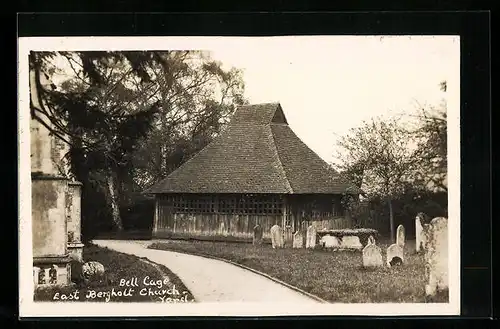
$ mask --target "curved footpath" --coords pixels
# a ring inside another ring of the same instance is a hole
[[[231,264],[222,261],[191,255],[169,251],[157,250],[146,248],[152,241],[118,240],[95,240],[92,242],[99,246],[104,247],[120,252],[147,258],[151,261],[164,265],[177,275],[194,296],[195,300],[199,302],[275,302],[298,303],[320,303],[307,296],[282,285],[260,275]]]

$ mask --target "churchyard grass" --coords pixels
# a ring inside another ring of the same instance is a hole
[[[447,293],[440,294],[432,300],[426,300],[425,293],[425,269],[423,256],[415,253],[414,244],[409,241],[405,247],[405,265],[390,268],[384,267],[371,270],[362,268],[362,256],[360,251],[336,251],[317,249],[274,249],[268,244],[257,246],[246,243],[233,243],[198,241],[164,241],[152,243],[148,248],[166,250],[225,259],[248,267],[264,273],[319,297],[327,301],[335,303],[381,303],[385,302],[396,303],[448,302]],[[377,244],[382,248],[384,257],[389,243],[379,243]]]
[[[159,291],[158,286],[149,285],[144,284],[144,278],[149,277],[153,282],[167,278],[170,283],[162,288],[167,289],[175,285],[175,289],[184,294],[189,301],[193,300],[193,296],[178,277],[163,265],[142,261],[139,257],[118,252],[105,248],[100,247],[89,243],[83,248],[83,261],[99,261],[104,267],[106,271],[106,280],[101,280],[97,282],[82,283],[71,286],[63,287],[46,287],[35,290],[34,301],[61,301],[62,296],[74,296],[77,290],[79,299],[70,298],[66,301],[117,302],[157,302],[162,300],[157,296],[145,295],[140,294],[141,289],[152,287]],[[137,278],[138,287],[134,287],[134,292],[127,296],[110,296],[107,301],[105,294],[100,297],[97,294],[101,292],[105,293],[113,290],[118,291],[124,291],[127,287],[120,284],[122,279],[129,280],[133,278]],[[97,296],[89,295],[89,291],[95,291]]]

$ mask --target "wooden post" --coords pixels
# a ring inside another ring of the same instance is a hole
[[[283,211],[282,209],[283,214],[282,223],[281,227],[284,229],[286,225],[287,213],[287,199],[285,195],[283,195]]]
[[[219,215],[219,196],[216,194],[211,196],[213,204],[213,211],[212,215],[213,215],[218,226],[217,230],[217,234],[223,235],[223,226],[221,222],[221,219]]]
[[[155,196],[155,207],[154,218],[153,231],[153,235],[154,235],[158,232],[159,214],[159,203],[161,196]]]

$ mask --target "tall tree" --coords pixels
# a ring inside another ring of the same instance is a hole
[[[416,150],[412,145],[411,135],[397,119],[392,118],[385,120],[379,118],[368,122],[364,122],[362,126],[350,130],[348,134],[339,140],[338,145],[340,149],[336,165],[337,169],[347,175],[350,180],[361,184],[363,191],[369,196],[375,196],[383,199],[389,210],[389,215],[391,238],[395,239],[394,215],[392,202],[403,190],[407,182],[412,180],[412,176],[417,162]]]
[[[420,160],[420,164],[417,170],[418,179],[426,186],[435,190],[447,192],[447,104],[444,98],[441,103],[436,106],[424,106],[419,104],[419,110],[417,127],[413,130],[414,136],[418,142],[418,155]],[[446,93],[447,87],[446,81],[440,82],[440,88],[443,93]]]
[[[119,230],[123,227],[118,206],[130,193],[147,184],[135,184],[145,175],[151,181],[168,172],[170,164],[176,165],[184,160],[172,161],[176,153],[170,150],[181,150],[180,154],[189,154],[205,144],[219,131],[225,118],[231,111],[235,104],[243,102],[243,84],[240,71],[234,69],[224,70],[221,63],[213,61],[206,53],[197,51],[172,51],[168,52],[78,52],[32,53],[30,59],[32,75],[32,116],[71,146],[70,158],[73,172],[78,179],[105,193],[115,227]],[[151,176],[152,168],[159,163],[159,173]],[[55,81],[61,74],[67,75],[62,84]],[[82,206],[82,218],[87,209]]]
[[[133,156],[135,165],[133,175],[135,182],[139,188],[143,189],[163,178],[211,141],[223,128],[236,106],[246,102],[243,96],[244,86],[241,71],[233,68],[227,70],[223,69],[222,64],[212,60],[205,52],[170,52],[166,58],[170,64],[167,71],[162,67],[152,68],[158,76],[157,84],[159,91],[153,99],[158,102],[161,109],[161,115],[156,119],[155,124]]]
[[[152,80],[145,70],[145,63],[162,60],[152,54],[144,53],[95,52],[76,52],[40,53],[32,52],[30,56],[32,79],[31,92],[31,105],[32,117],[46,127],[57,137],[70,145],[70,159],[72,172],[78,180],[88,183],[93,179],[100,178],[102,184],[96,184],[104,188],[111,210],[113,222],[118,230],[123,229],[118,208],[115,177],[118,169],[126,163],[126,154],[131,151],[139,138],[145,134],[157,109],[156,103],[140,109],[132,103],[140,95],[126,84],[131,79],[138,79],[142,85],[148,83]],[[65,63],[70,79],[59,85],[55,81],[58,74],[62,72],[61,63]],[[82,209],[82,217],[87,208]]]

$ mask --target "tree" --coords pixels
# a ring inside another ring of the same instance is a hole
[[[133,175],[135,183],[139,189],[143,189],[162,179],[210,142],[224,127],[236,106],[246,102],[243,96],[244,86],[241,71],[233,68],[225,71],[220,63],[212,60],[203,52],[188,53],[184,52],[170,52],[167,59],[170,64],[167,71],[162,67],[153,68],[158,75],[165,78],[157,80],[159,91],[154,97],[162,110],[153,127],[134,154],[134,170]]]
[[[418,155],[420,160],[420,164],[417,170],[418,179],[426,186],[433,189],[447,192],[447,109],[446,102],[445,100],[437,106],[425,106],[419,105],[418,125],[413,131],[414,137],[418,142]],[[445,93],[447,89],[447,84],[444,80],[440,85],[441,91]]]
[[[141,188],[169,170],[170,159],[175,153],[167,150],[184,150],[188,154],[205,145],[220,129],[226,116],[232,111],[234,104],[243,102],[243,84],[240,71],[233,69],[226,71],[222,69],[222,64],[211,60],[206,53],[197,51],[170,51],[166,52],[78,52],[32,53],[30,59],[32,80],[31,115],[72,148],[69,154],[71,170],[89,193],[86,198],[82,198],[82,217],[95,217],[95,206],[85,206],[86,201],[99,199],[98,193],[105,195],[114,225],[119,231],[123,228],[120,212],[120,205],[129,201],[131,192]],[[55,83],[58,73],[69,75],[63,83]],[[158,173],[151,175],[151,169],[156,164],[160,165]]]
[[[393,118],[385,120],[378,118],[368,122],[364,122],[360,127],[351,129],[347,135],[342,137],[338,143],[340,149],[336,168],[346,175],[348,179],[359,184],[368,197],[380,197],[386,203],[389,210],[389,216],[391,237],[394,241],[395,235],[393,204],[393,199],[403,192],[404,187],[407,182],[412,180],[412,176],[417,162],[417,156],[416,151],[412,144],[411,134],[403,127],[399,120]]]
[[[131,80],[138,80],[140,84],[147,84],[152,80],[145,68],[145,64],[154,61],[167,65],[157,54],[141,52],[135,53],[105,52],[75,52],[41,53],[31,52],[30,57],[31,70],[33,75],[31,105],[32,117],[50,130],[52,134],[67,143],[71,147],[68,156],[72,173],[87,186],[93,181],[105,191],[115,227],[120,231],[122,226],[117,199],[116,182],[116,174],[120,168],[127,165],[127,153],[131,152],[139,138],[144,135],[158,110],[156,104],[140,107],[136,106],[137,100],[142,97],[129,85]],[[53,80],[61,69],[60,62],[67,63],[70,79],[58,85]],[[82,203],[82,217],[87,217],[87,208],[85,199]],[[42,75],[49,83],[42,83]]]

